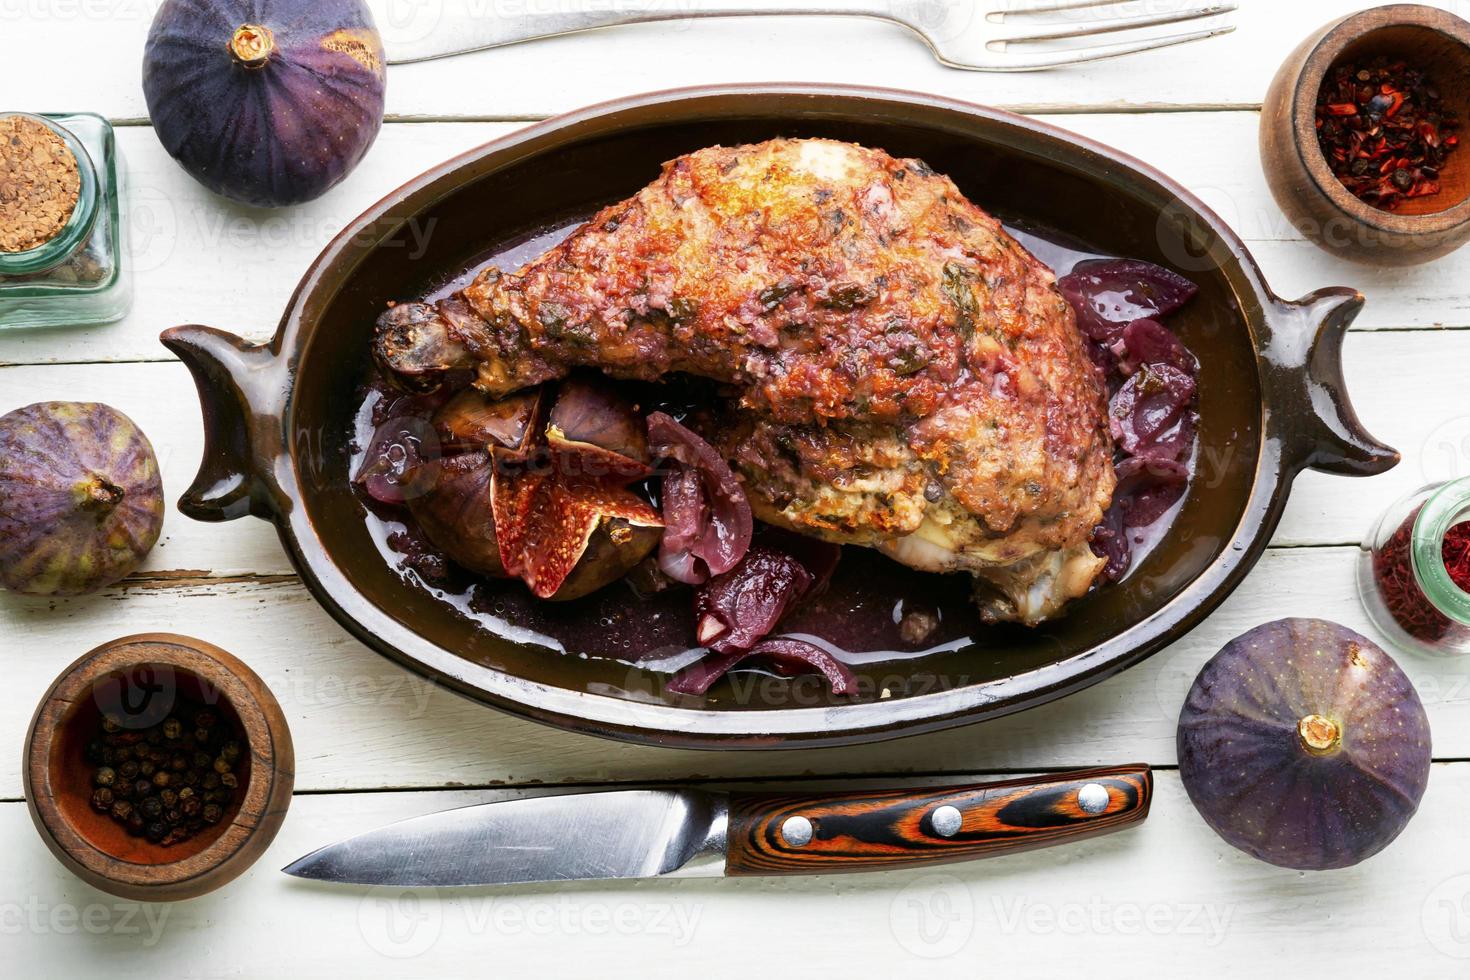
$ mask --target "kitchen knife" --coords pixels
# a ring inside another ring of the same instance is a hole
[[[469,806],[401,821],[321,848],[283,869],[300,878],[366,885],[459,886],[622,878],[779,875],[860,871],[930,865],[1010,853],[1091,838],[1141,822],[1148,813],[1153,785],[1149,767],[1138,765],[1004,780],[980,785],[801,794],[722,793],[697,789],[647,789],[536,797]]]

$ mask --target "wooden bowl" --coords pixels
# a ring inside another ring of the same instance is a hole
[[[23,768],[29,812],[49,849],[76,875],[102,891],[133,900],[167,901],[191,898],[209,892],[239,875],[267,848],[285,818],[294,782],[294,755],[291,737],[279,704],[258,676],[234,656],[204,641],[170,634],[140,634],[105,643],[77,660],[53,683],[34,714],[28,733]],[[237,731],[246,747],[236,772],[241,786],[222,819],[186,840],[165,847],[128,833],[126,828],[91,807],[93,767],[84,758],[85,745],[99,733],[104,712],[122,715],[125,726],[150,727],[168,715],[177,696],[206,704]]]
[[[1443,96],[1446,111],[1470,123],[1470,23],[1442,9],[1403,3],[1370,9],[1333,22],[1305,41],[1285,62],[1268,91],[1261,122],[1260,145],[1265,174],[1279,205],[1299,231],[1333,254],[1350,260],[1383,266],[1411,266],[1442,257],[1470,240],[1470,145],[1451,155],[1441,173],[1442,190],[1436,195],[1404,201],[1394,212],[1380,209],[1357,198],[1333,174],[1317,138],[1315,111],[1322,84],[1335,66],[1381,55],[1400,58],[1424,70]]]

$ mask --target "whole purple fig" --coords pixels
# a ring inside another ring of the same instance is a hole
[[[1395,839],[1415,813],[1427,784],[1431,762],[1430,730],[1423,706],[1408,677],[1381,648],[1348,628],[1316,619],[1286,619],[1263,625],[1228,643],[1202,670],[1189,693],[1180,718],[1177,742],[1181,778],[1192,802],[1209,825],[1229,843],[1263,861],[1292,869],[1313,870],[1347,867],[1367,859]]]
[[[158,539],[165,509],[157,460],[148,440],[129,418],[107,405],[50,401],[32,405],[0,417],[0,584],[17,593],[42,596],[72,596],[95,592],[117,581],[138,567]]]
[[[214,192],[250,205],[280,207],[316,199],[345,178],[358,164],[376,138],[383,120],[386,82],[383,46],[369,10],[361,0],[165,0],[158,9],[146,45],[143,72],[144,91],[153,125],[165,148],[190,174]]]

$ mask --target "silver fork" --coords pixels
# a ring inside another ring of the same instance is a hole
[[[538,39],[634,23],[726,17],[788,15],[865,17],[900,24],[920,37],[944,66],[975,71],[1030,71],[1101,60],[1216,37],[1235,30],[1225,17],[1238,8],[1235,2],[1203,3],[1199,0],[515,0],[513,0],[436,0],[429,23],[381,24],[390,64],[417,62]]]

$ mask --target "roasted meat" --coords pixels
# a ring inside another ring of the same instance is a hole
[[[1104,386],[1053,275],[947,179],[918,160],[898,160],[881,151],[827,140],[777,140],[752,146],[707,148],[669,162],[657,180],[630,199],[605,209],[561,244],[516,273],[488,269],[460,293],[437,304],[403,303],[380,319],[375,352],[381,364],[406,379],[469,366],[489,394],[509,393],[590,366],[618,378],[654,381],[677,372],[715,380],[727,398],[697,423],[736,468],[760,520],[835,542],[871,546],[918,570],[974,572],[982,609],[990,618],[1039,622],[1088,589],[1102,564],[1088,546],[1115,486]]]

